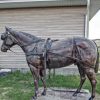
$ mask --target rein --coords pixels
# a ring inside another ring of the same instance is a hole
[[[12,51],[14,50],[9,49],[9,51],[14,52],[12,53],[17,54],[19,53]]]

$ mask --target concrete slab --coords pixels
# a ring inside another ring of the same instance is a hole
[[[74,98],[73,94],[75,91],[75,89],[71,89],[57,88],[53,88],[53,90],[49,88],[47,90],[47,95],[45,96],[39,96],[37,100],[88,100],[90,96],[90,94],[88,90],[83,89],[81,92],[82,93],[80,93],[76,96]],[[42,91],[42,89],[39,90]]]

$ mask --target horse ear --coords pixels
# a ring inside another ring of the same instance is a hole
[[[5,25],[5,30],[8,31],[10,29],[6,26]]]
[[[9,32],[11,28],[7,27],[6,25],[5,27],[6,33],[11,33]]]

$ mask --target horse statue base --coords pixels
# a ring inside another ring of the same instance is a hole
[[[82,89],[80,93],[78,94],[76,95],[78,96],[73,96],[73,95],[75,91],[75,89],[71,89],[59,88],[54,88],[54,86],[52,90],[52,88],[48,88],[47,91],[47,95],[45,96],[40,96],[42,95],[38,96],[38,100],[88,100],[90,96],[91,95],[89,91],[85,89]],[[44,89],[40,88],[40,92],[42,92],[42,90]]]

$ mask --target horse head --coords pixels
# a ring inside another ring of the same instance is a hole
[[[5,28],[5,32],[3,34],[2,32],[1,39],[3,42],[1,48],[2,53],[3,52],[8,52],[6,51],[11,49],[10,48],[14,46],[15,44],[16,46],[17,41],[16,40],[13,36],[9,31],[10,28],[6,27]]]
[[[29,45],[33,43],[35,43],[39,41],[44,40],[42,39],[27,33],[19,31],[16,31],[11,28],[7,27],[5,27],[5,31],[6,32],[2,33],[1,37],[1,41],[2,39],[3,41],[1,48],[1,51],[6,52],[8,51],[6,50],[10,50],[11,47],[15,45],[18,45],[22,48]]]

